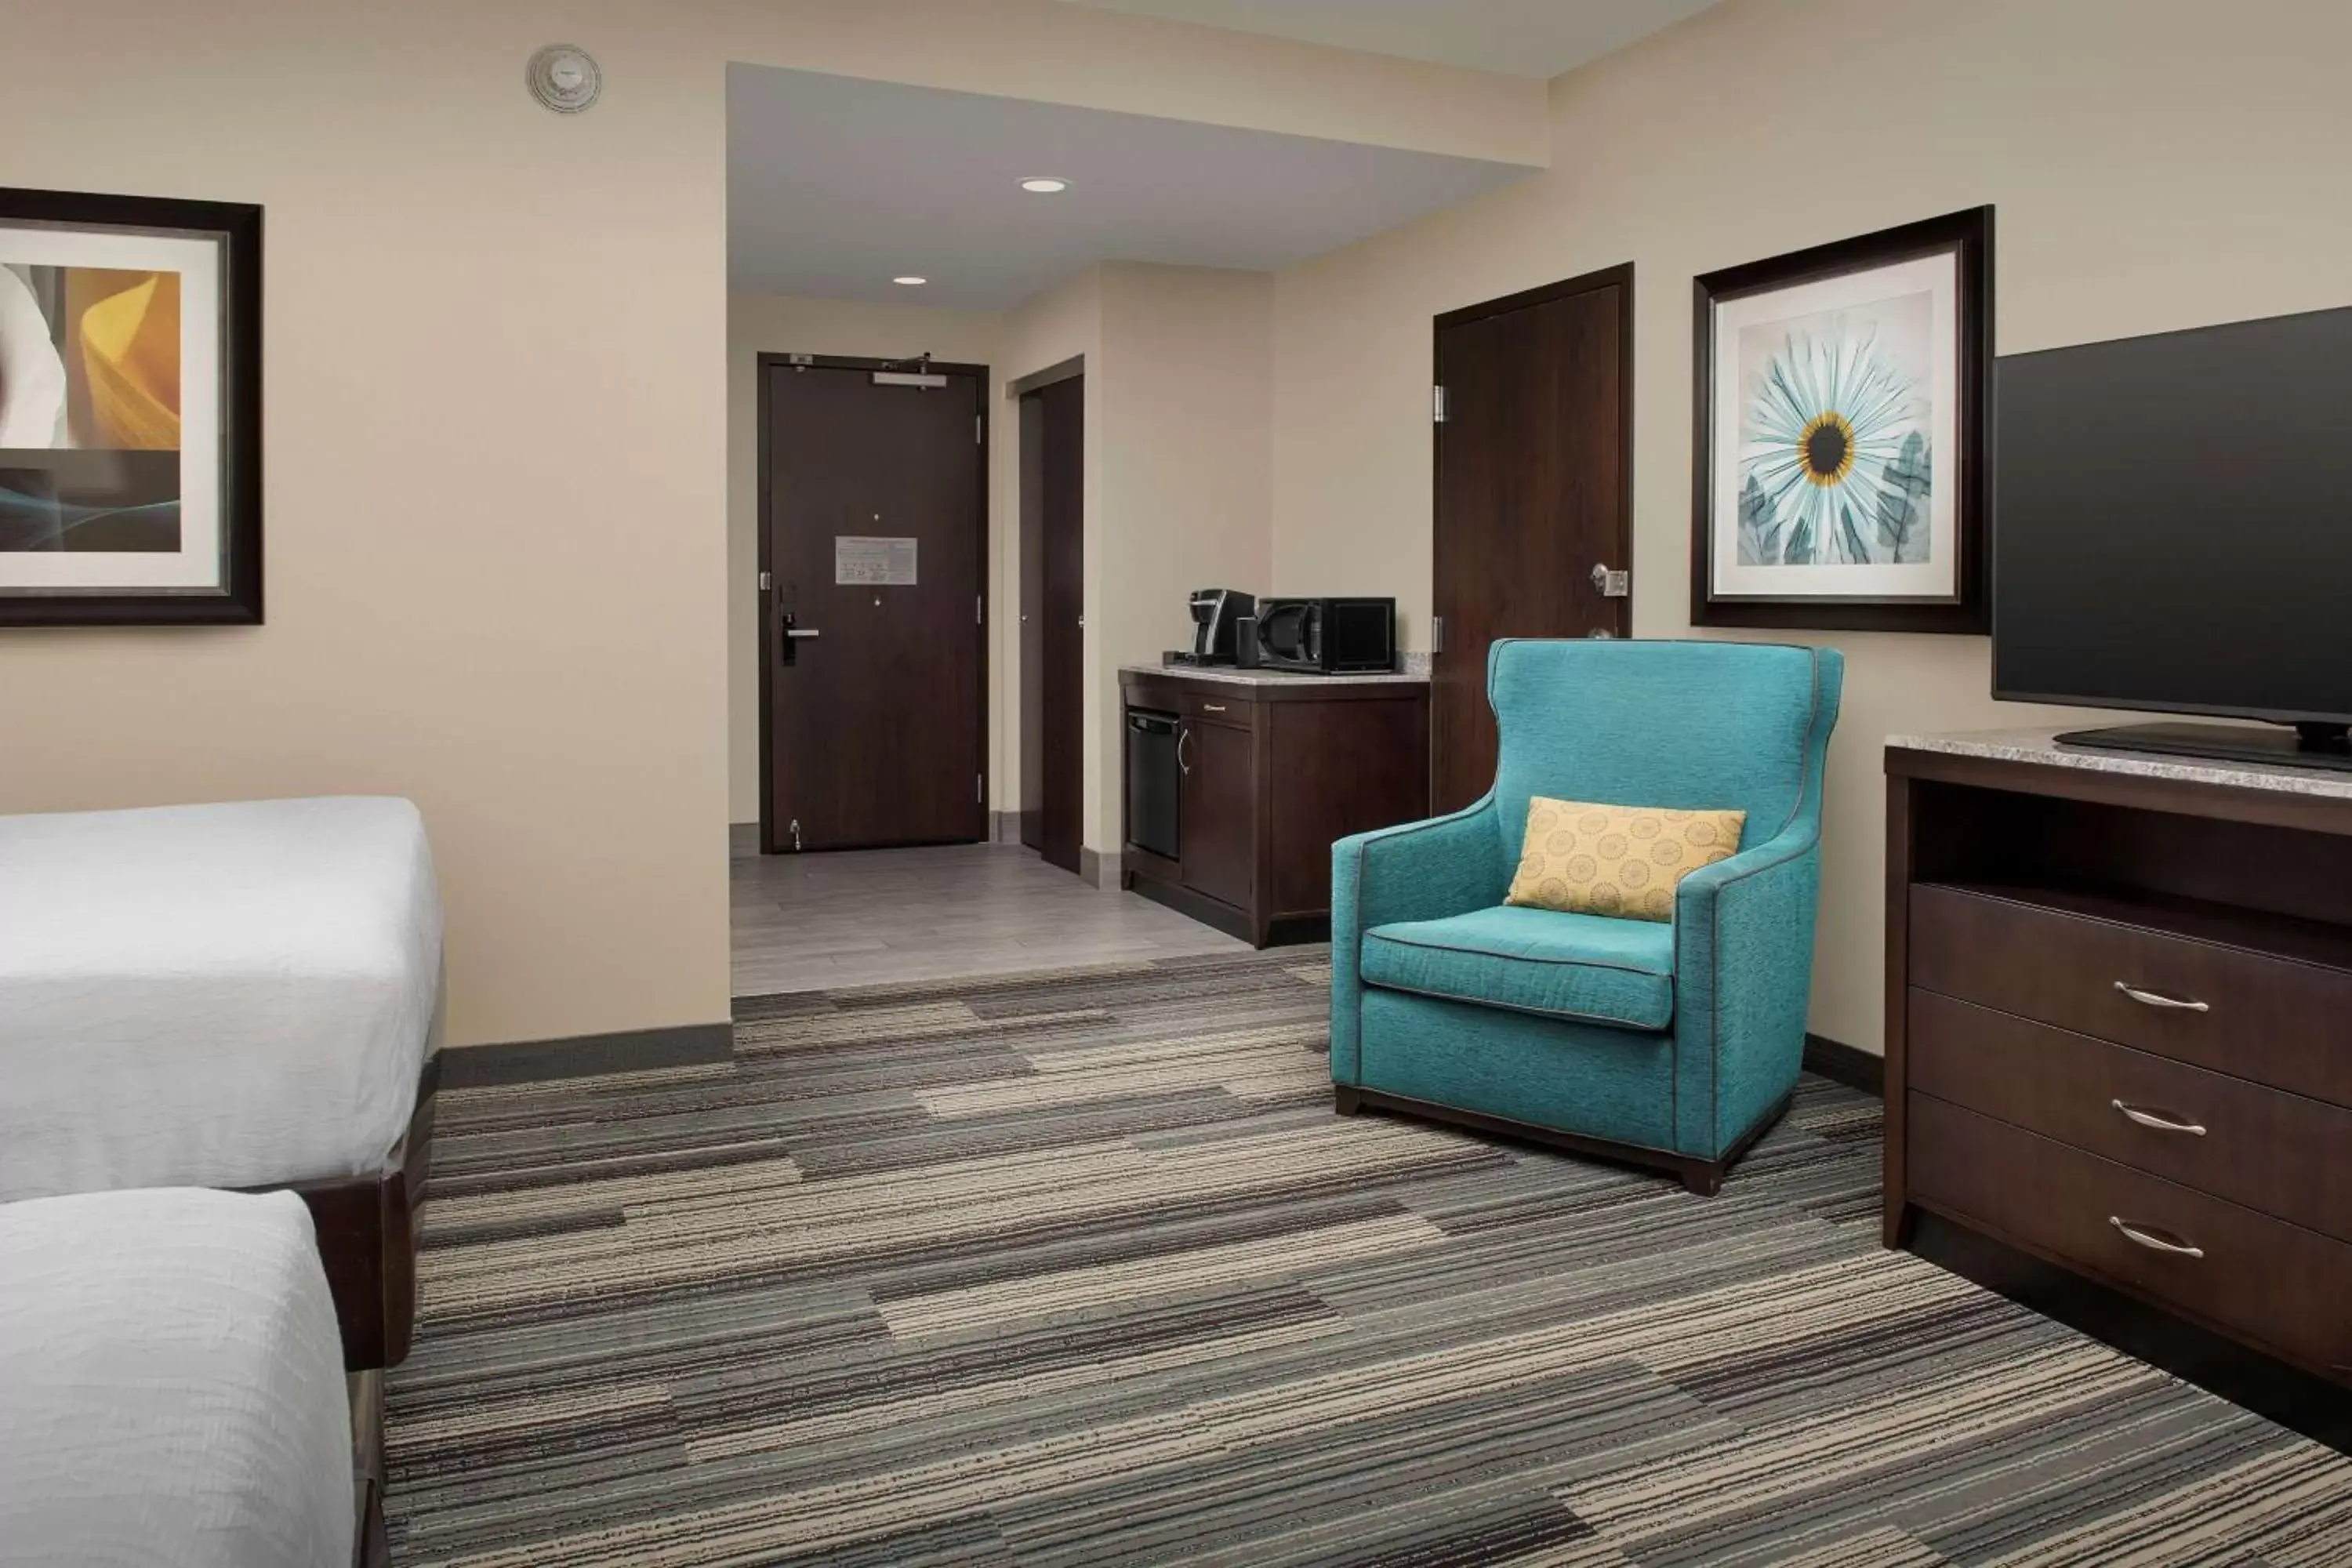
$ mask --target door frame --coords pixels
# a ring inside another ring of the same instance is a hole
[[[1076,768],[1075,809],[1078,818],[1071,832],[1072,860],[1066,864],[1049,856],[1045,844],[1030,845],[1031,816],[1043,816],[1044,670],[1041,627],[1039,666],[1032,669],[1024,636],[1019,646],[1019,687],[1011,696],[1018,737],[1016,754],[1020,790],[1013,803],[1013,830],[1009,839],[1036,851],[1046,863],[1083,878],[1085,780],[1082,757],[1073,756]],[[1017,443],[1012,463],[1013,505],[1008,508],[1008,536],[1017,565],[1013,574],[1016,637],[1033,609],[1029,600],[1029,521],[1032,500],[1028,489],[1025,407],[1028,397],[1087,375],[1087,357],[1083,352],[1013,379],[1003,389]],[[1083,612],[1086,580],[1084,497],[1087,476],[1084,395],[1081,389],[1078,518],[1080,638],[1076,727],[1083,733]],[[1029,698],[1032,682],[1038,682],[1039,735],[1032,737],[1029,721]],[[1033,739],[1041,760],[1037,777],[1033,779],[1029,761]],[[1028,807],[1033,793],[1041,805],[1034,814]],[[1038,563],[1042,585],[1043,561]]]
[[[798,368],[872,372],[906,370],[915,360],[761,351],[755,355],[757,468],[755,489],[756,592],[758,651],[759,839],[761,855],[781,854],[774,818],[772,707],[773,661],[769,635],[775,609],[772,535],[772,426],[768,385],[771,370]],[[993,376],[986,364],[929,361],[923,367],[934,374],[973,378],[979,383],[975,405],[980,421],[977,481],[981,610],[975,628],[980,726],[975,767],[981,780],[983,843],[993,838],[990,803],[995,783],[990,759],[994,725],[991,704],[991,634],[994,625],[992,493],[993,420],[988,394]]]
[[[1619,442],[1620,501],[1615,521],[1615,552],[1625,571],[1633,571],[1635,265],[1631,260],[1441,313],[1433,318],[1431,373],[1432,387],[1442,386],[1442,336],[1445,329],[1612,287],[1620,288]],[[1436,603],[1437,553],[1440,544],[1439,502],[1443,494],[1444,423],[1433,418],[1431,506],[1432,616],[1442,613]],[[1632,637],[1631,594],[1619,602],[1615,635],[1622,638]],[[1435,701],[1433,678],[1430,779],[1433,802],[1440,763],[1434,735]],[[1432,658],[1444,657],[1434,647]]]

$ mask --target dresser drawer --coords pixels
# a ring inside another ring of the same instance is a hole
[[[1245,729],[1254,726],[1259,704],[1243,692],[1186,689],[1182,695],[1181,710],[1185,718],[1203,722],[1226,724]]]
[[[2352,1240],[2352,1111],[1916,988],[1909,994],[1907,1023],[1908,1084],[1915,1089],[2275,1216]]]
[[[1917,1199],[2250,1338],[2346,1382],[2352,1374],[2352,1247],[1914,1091],[1907,1098],[1911,1191]]]
[[[2344,1022],[2352,1016],[2352,972],[2263,954],[2163,931],[1953,887],[1922,884],[1910,889],[1909,979],[1915,986],[2346,1106],[2352,1106],[2352,1045]]]

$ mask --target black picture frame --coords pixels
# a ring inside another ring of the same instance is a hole
[[[1694,279],[1693,490],[1690,615],[1694,626],[1988,635],[1990,631],[1988,449],[1992,347],[1994,208],[1982,205],[1700,275]],[[1944,253],[1955,256],[1957,284],[1957,391],[1956,593],[1947,600],[1809,596],[1769,598],[1719,595],[1714,586],[1715,308],[1732,300]]]
[[[0,187],[0,223],[103,232],[162,233],[215,241],[218,250],[221,571],[217,585],[202,589],[32,590],[0,587],[0,626],[257,625],[263,622],[262,421],[263,208],[257,205]]]

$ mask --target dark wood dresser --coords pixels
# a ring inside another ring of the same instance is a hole
[[[1914,1210],[1925,1210],[2096,1280],[2338,1384],[2352,1384],[2352,776],[2059,750],[2041,736],[1895,739],[1889,742],[1885,1243],[1904,1246]]]
[[[1333,677],[1129,667],[1122,670],[1123,727],[1138,710],[1173,716],[1181,731],[1181,828],[1176,857],[1157,854],[1137,843],[1133,822],[1122,825],[1121,885],[1258,946],[1327,939],[1329,931],[1330,847],[1339,837],[1427,816],[1430,778],[1428,682],[1423,676]]]

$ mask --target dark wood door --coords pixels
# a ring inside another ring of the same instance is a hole
[[[1438,623],[1432,689],[1432,805],[1441,814],[1474,802],[1491,784],[1496,759],[1496,734],[1485,688],[1487,651],[1497,637],[1627,636],[1630,600],[1607,596],[1591,575],[1596,566],[1630,571],[1632,270],[1629,265],[1436,318],[1435,367],[1444,414],[1435,428],[1433,613]]]
[[[1021,397],[1022,686],[1022,840],[1049,863],[1076,873],[1079,868],[1082,825],[1082,723],[1084,380],[1074,375]]]
[[[1186,720],[1180,758],[1182,763],[1181,847],[1182,884],[1197,892],[1244,910],[1252,908],[1255,879],[1255,825],[1258,815],[1254,740],[1250,729],[1194,718]]]
[[[762,567],[773,579],[762,605],[767,793],[762,847],[775,851],[980,840],[985,837],[984,564],[985,561],[983,367],[947,367],[944,387],[877,384],[873,366],[837,363],[794,363],[762,357]]]

